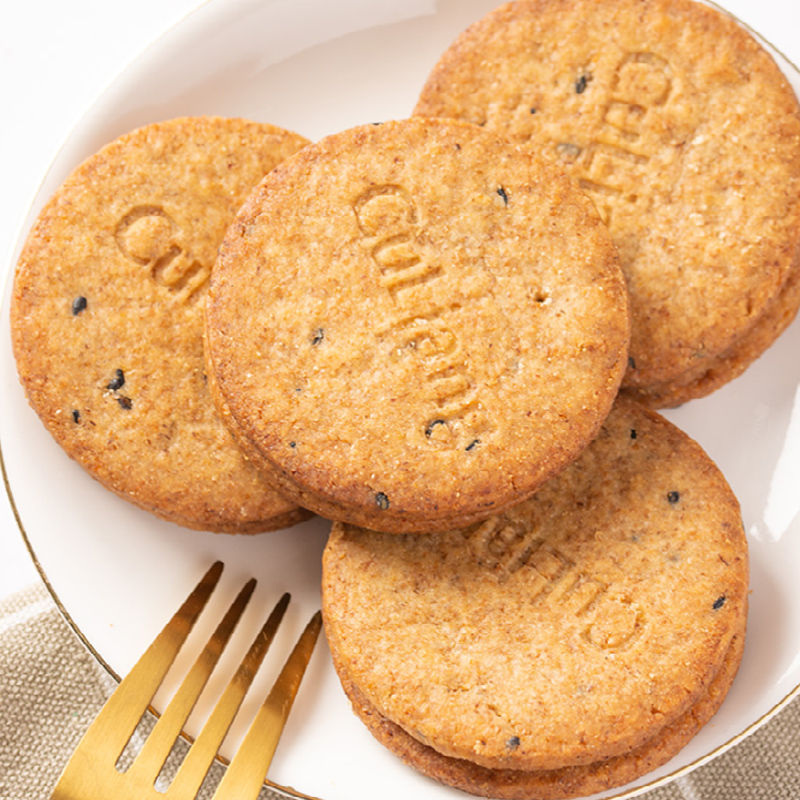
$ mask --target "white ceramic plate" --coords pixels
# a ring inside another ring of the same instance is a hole
[[[25,225],[26,230],[45,200],[78,162],[114,137],[146,122],[187,114],[246,116],[292,129],[313,139],[356,124],[408,116],[430,67],[458,32],[497,4],[497,0],[234,0],[207,3],[148,48],[97,100],[68,139],[46,177]],[[318,604],[319,563],[328,525],[319,519],[287,531],[255,537],[234,537],[192,532],[158,520],[116,498],[93,481],[56,446],[26,404],[16,379],[9,340],[7,289],[0,340],[0,436],[8,489],[33,556],[69,621],[102,662],[114,673],[124,675],[208,565],[218,557],[228,564],[221,589],[200,633],[209,631],[216,614],[248,576],[259,578],[256,607],[237,635],[240,651],[280,593],[289,589],[296,598],[274,652],[283,653]],[[739,676],[722,710],[689,746],[668,765],[631,786],[599,796],[628,797],[682,773],[721,752],[763,722],[797,692],[800,681],[800,435],[800,321],[743,377],[709,397],[668,414],[715,457],[740,498],[752,549],[752,603],[747,650]],[[335,678],[324,643],[316,652],[269,776],[275,783],[326,800],[406,799],[445,800],[463,796],[420,777],[379,746],[353,716]],[[254,713],[260,693],[274,678],[275,658],[270,658],[246,712]],[[229,754],[244,731],[239,724],[225,746]],[[799,73],[778,56],[798,91]],[[189,729],[196,730],[210,699],[193,718]]]

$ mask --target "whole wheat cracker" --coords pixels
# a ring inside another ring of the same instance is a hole
[[[336,522],[323,556],[322,604],[328,640],[339,675],[361,695],[364,705],[440,755],[467,761],[486,769],[534,772],[590,765],[630,753],[685,716],[706,693],[747,619],[748,553],[737,500],[717,467],[695,442],[662,417],[629,400],[620,397],[597,437],[574,463],[523,503],[482,523],[449,533],[395,536]]]
[[[430,778],[474,795],[503,800],[562,800],[586,796],[616,788],[632,782],[662,766],[679,753],[711,719],[721,706],[735,679],[744,651],[745,633],[744,628],[734,636],[722,665],[706,691],[688,711],[653,737],[627,753],[594,763],[552,770],[531,771],[490,769],[465,760],[444,756],[411,736],[377,712],[350,681],[343,677],[343,685],[355,713],[377,740],[408,765]]]
[[[415,119],[361,126],[324,138],[277,167],[250,196],[228,232],[215,265],[206,313],[207,358],[224,414],[253,457],[288,497],[330,519],[346,519],[389,532],[463,525],[516,502],[570,462],[592,437],[613,403],[625,365],[628,328],[627,294],[614,247],[592,204],[556,166],[472,125],[455,121]]]
[[[783,329],[779,324],[769,331],[765,314],[790,277],[800,242],[800,107],[789,82],[763,47],[727,14],[691,0],[523,0],[501,6],[470,27],[442,55],[421,92],[415,114],[461,118],[501,132],[562,162],[597,203],[618,246],[631,293],[632,317],[631,363],[623,383],[656,407],[680,401],[678,395],[660,400],[661,386],[694,384],[679,396],[701,396],[742,371]],[[760,324],[760,347],[739,346],[756,324]],[[717,369],[716,361],[732,351],[740,352],[734,368]],[[689,376],[714,369],[714,379],[697,381]],[[793,297],[789,314],[795,315],[800,298]]]
[[[246,533],[285,527],[311,515],[279,495],[240,451],[216,413],[206,385],[202,339],[202,316],[210,271],[226,228],[246,195],[272,167],[307,144],[303,137],[268,124],[218,117],[188,117],[150,124],[118,137],[78,165],[43,208],[28,235],[16,269],[11,305],[12,340],[19,376],[30,403],[59,445],[97,480],[127,500],[163,518],[191,528]]]

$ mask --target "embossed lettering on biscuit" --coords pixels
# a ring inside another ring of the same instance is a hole
[[[618,651],[631,645],[644,629],[644,614],[641,608],[626,595],[615,590],[613,586],[591,575],[566,553],[562,546],[555,546],[541,537],[537,530],[499,514],[490,518],[474,528],[463,532],[480,564],[493,571],[499,583],[505,584],[513,574],[524,568],[528,569],[528,603],[533,604],[547,602],[562,610],[565,615],[571,614],[577,623],[576,634],[585,643],[603,650]]]
[[[424,260],[418,242],[420,231],[420,216],[417,205],[408,191],[395,183],[369,187],[353,201],[352,208],[369,255],[378,272],[381,285],[388,291],[398,310],[398,316],[378,335],[396,337],[398,343],[391,350],[393,361],[410,355],[426,365],[425,384],[427,392],[438,408],[436,418],[420,421],[416,429],[424,434],[424,440],[434,446],[473,450],[480,437],[488,435],[494,427],[485,410],[477,401],[478,385],[466,364],[459,340],[453,327],[447,324],[445,316],[459,306],[419,309],[414,289],[444,275],[443,267]],[[504,189],[502,197],[507,204],[508,199]]]
[[[135,207],[124,216],[117,225],[115,236],[118,247],[125,257],[149,269],[151,277],[158,283],[174,292],[181,300],[192,300],[210,279],[210,269],[192,258],[187,247],[182,241],[178,224],[160,205],[141,205]]]

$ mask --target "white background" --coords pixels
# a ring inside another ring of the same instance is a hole
[[[181,19],[197,5],[199,0],[138,0],[135,4],[114,0],[27,0],[23,2],[0,2],[0,164],[0,276],[5,283],[18,233],[28,205],[61,142],[104,86],[117,74],[153,39]],[[796,0],[726,0],[725,7],[768,39],[796,64],[800,64],[800,3]],[[0,598],[22,588],[38,579],[3,491],[0,495]],[[227,0],[209,0],[221,4]]]

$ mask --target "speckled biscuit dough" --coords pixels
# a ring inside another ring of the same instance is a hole
[[[653,408],[675,407],[690,400],[707,396],[740,375],[775,342],[776,338],[794,321],[800,302],[800,250],[797,261],[779,295],[770,303],[751,329],[728,350],[713,358],[705,359],[697,369],[689,370],[673,381],[639,388],[631,387],[622,390],[625,395],[644,403]]]
[[[238,119],[195,117],[150,124],[117,138],[76,168],[42,210],[26,241],[15,274],[11,310],[13,346],[20,378],[30,403],[56,441],[95,478],[122,497],[160,517],[194,529],[248,533],[285,527],[311,515],[279,494],[242,454],[216,412],[206,384],[202,338],[204,306],[210,272],[223,235],[243,199],[270,169],[308,143],[302,136],[269,125]]]
[[[462,530],[421,536],[384,535],[345,524],[335,524],[323,558],[322,602],[327,635],[337,670],[356,705],[402,729],[410,737],[444,757],[466,761],[483,769],[529,773],[580,767],[630,755],[672,725],[682,727],[721,672],[735,636],[745,631],[748,584],[748,552],[737,500],[719,470],[697,444],[658,414],[631,400],[620,397],[597,437],[573,464],[519,506]],[[629,781],[631,758],[618,775]]]
[[[745,635],[743,629],[734,636],[721,668],[714,677],[707,691],[688,711],[649,740],[625,754],[594,763],[552,770],[518,770],[490,769],[465,760],[444,756],[411,736],[377,712],[345,676],[343,684],[354,711],[375,738],[407,764],[434,780],[472,794],[499,800],[561,800],[591,795],[625,785],[664,765],[690,742],[721,706],[735,678],[744,650]]]
[[[626,365],[629,324],[626,290],[616,251],[591,202],[557,166],[465,122],[415,119],[353,128],[309,146],[272,172],[246,202],[226,237],[214,270],[206,313],[207,357],[222,410],[235,434],[249,443],[248,452],[290,498],[324,516],[391,532],[448,528],[478,520],[522,499],[575,458],[595,433],[610,409]]]
[[[768,311],[800,263],[800,108],[790,84],[766,51],[727,14],[689,0],[522,0],[502,6],[463,32],[434,67],[417,103],[415,114],[464,119],[501,132],[556,159],[565,166],[596,203],[618,246],[631,293],[632,331],[629,369],[622,384],[656,407],[668,404],[674,382],[678,398],[710,392],[748,366],[742,356],[756,358],[783,329],[761,324],[759,347],[739,346]],[[716,362],[734,350],[741,356],[721,371]],[[789,316],[795,315],[800,298],[792,292]],[[713,373],[713,380],[698,379],[703,372]]]

